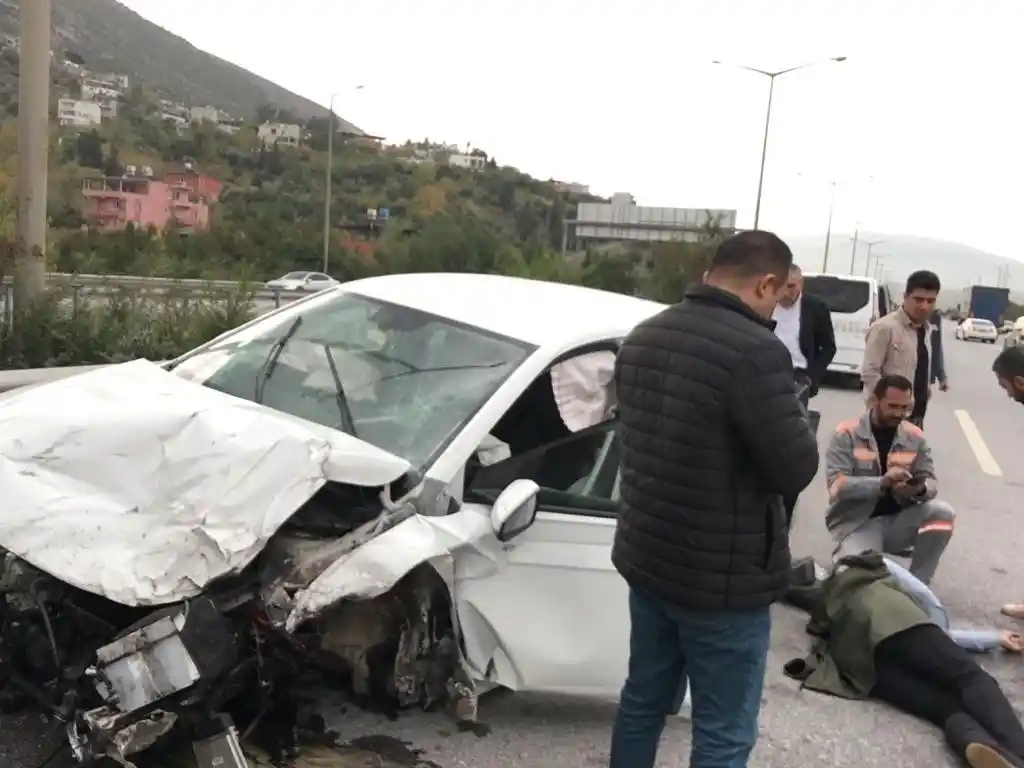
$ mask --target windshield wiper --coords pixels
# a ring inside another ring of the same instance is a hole
[[[330,371],[336,387],[336,398],[341,419],[341,424],[342,430],[347,432],[353,436],[357,437],[354,420],[345,393],[342,381],[332,352],[329,344],[324,344],[323,347]]]
[[[299,315],[292,323],[286,332],[273,343],[261,368],[257,375],[254,396],[255,403],[262,403],[265,386],[276,368],[279,359],[285,347],[300,327],[303,317]]]
[[[476,364],[468,364],[448,366],[439,366],[427,368],[419,368],[402,371],[382,377],[376,381],[379,382],[401,377],[423,373],[467,370],[495,368],[511,364],[506,361],[496,361],[496,362]]]

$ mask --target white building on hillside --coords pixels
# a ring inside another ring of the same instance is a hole
[[[204,122],[219,123],[219,118],[220,114],[219,110],[215,107],[207,105],[208,106],[192,106],[189,111],[191,122]]]
[[[57,118],[60,125],[65,127],[69,126],[85,128],[102,124],[102,111],[100,105],[95,102],[66,98],[62,98],[58,100],[57,111]]]
[[[464,168],[472,170],[479,170],[485,167],[488,159],[485,155],[464,154],[460,153],[454,153],[448,156],[448,165],[454,167]]]
[[[277,145],[294,147],[299,145],[302,135],[302,128],[297,124],[275,123],[267,122],[258,127],[258,137],[266,147]]]
[[[123,91],[118,82],[91,77],[86,77],[82,82],[81,86],[82,98],[86,100],[120,99],[123,95]]]

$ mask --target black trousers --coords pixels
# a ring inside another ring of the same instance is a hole
[[[923,424],[927,409],[928,402],[928,398],[924,398],[919,401],[916,400],[911,414],[908,418],[909,421],[923,430]]]
[[[795,384],[800,397],[800,401],[803,407],[808,410],[812,426],[816,433],[818,413],[809,411],[810,389],[810,380],[804,370],[795,370],[794,375]],[[794,512],[798,500],[798,496],[783,497],[786,518],[787,530],[791,529]]]
[[[929,624],[912,628],[884,640],[875,649],[876,681],[871,695],[907,713],[926,720],[943,729],[948,743],[962,760],[969,743],[982,743],[997,749],[1024,767],[1024,730],[1011,705],[995,680],[986,672],[938,626]]]

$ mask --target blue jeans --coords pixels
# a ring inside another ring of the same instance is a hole
[[[630,591],[631,634],[629,672],[622,692],[612,738],[610,768],[653,768],[666,717],[677,709],[688,677],[690,686],[693,732],[690,768],[745,768],[757,738],[759,712],[771,627],[770,608],[747,611],[690,611],[672,605],[634,587]]]

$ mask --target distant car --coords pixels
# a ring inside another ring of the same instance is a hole
[[[957,328],[955,332],[955,338],[962,341],[973,340],[994,344],[999,336],[999,333],[996,327],[991,321],[980,318],[968,318],[961,323]]]
[[[999,329],[999,334],[1002,335],[1010,332],[1014,330],[1014,322],[1007,320],[1001,325]]]
[[[279,278],[267,282],[266,287],[271,290],[294,291],[304,291],[315,292],[336,286],[340,283],[326,274],[313,272],[291,272]]]
[[[1003,335],[1003,344],[1004,348],[1020,346],[1024,345],[1024,316],[1013,322],[1010,330]]]

